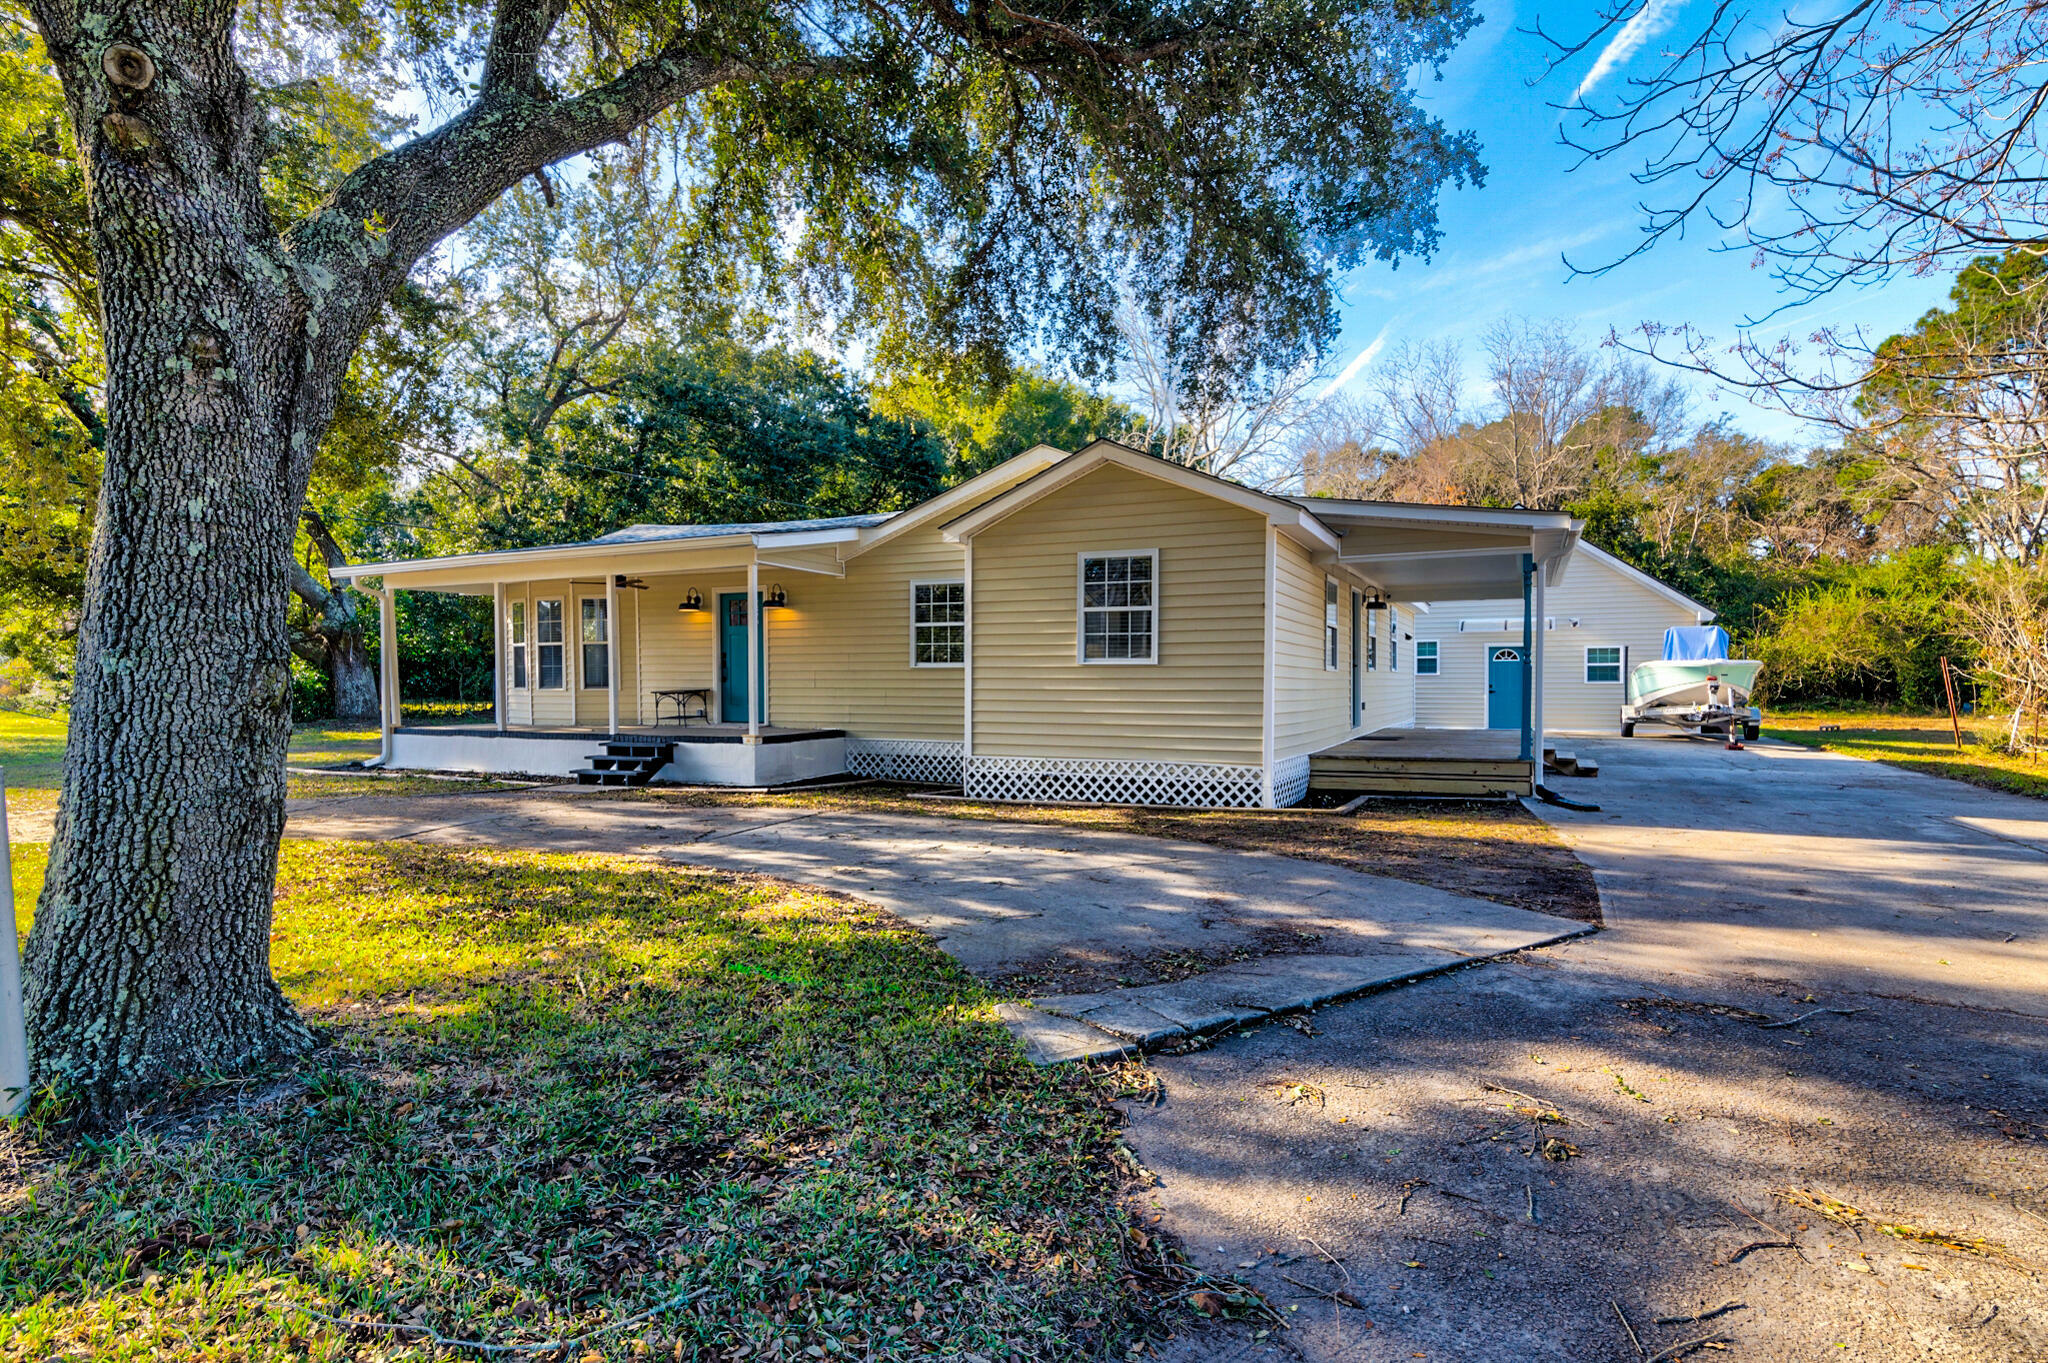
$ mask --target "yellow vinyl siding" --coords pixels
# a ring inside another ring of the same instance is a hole
[[[784,584],[792,609],[767,614],[771,715],[777,725],[842,728],[855,737],[960,741],[964,727],[962,667],[911,666],[911,584],[915,581],[964,581],[964,552],[932,526],[920,527],[848,561],[844,578],[772,570],[774,579]],[[770,581],[771,570],[763,568],[763,582]]]
[[[1588,554],[1576,552],[1560,583],[1547,589],[1546,614],[1554,624],[1545,637],[1545,728],[1551,732],[1614,732],[1623,698],[1624,684],[1585,682],[1585,649],[1590,646],[1625,646],[1628,666],[1662,656],[1662,637],[1667,626],[1697,624],[1697,614]],[[1440,674],[1416,679],[1416,722],[1429,727],[1485,727],[1485,651],[1499,644],[1520,644],[1522,604],[1518,599],[1441,603],[1430,614],[1417,617],[1414,634],[1439,642]],[[1459,620],[1510,620],[1509,629],[1459,631]]]
[[[1100,468],[979,532],[972,545],[973,754],[1098,759],[1137,758],[1203,763],[1259,764],[1263,757],[1265,519],[1216,499],[1113,465]],[[1157,662],[1149,664],[1083,664],[1077,661],[1077,578],[1080,553],[1157,550]]]
[[[709,707],[712,719],[718,719],[719,699],[716,692],[718,599],[720,594],[746,591],[745,571],[724,569],[645,577],[648,589],[637,593],[638,629],[634,640],[638,663],[633,671],[640,722],[653,724],[656,713],[655,690],[694,687],[712,688]],[[682,611],[677,608],[692,587],[701,595],[703,610]],[[674,724],[675,709],[665,701],[660,709],[663,724]],[[771,636],[768,656],[773,667],[773,614],[768,617]]]
[[[1413,632],[1413,612],[1393,604],[1386,612],[1367,612],[1366,628],[1378,631],[1378,667],[1364,673],[1362,731],[1369,732],[1383,728],[1412,726],[1416,723],[1413,641],[1404,637],[1399,640],[1398,668],[1389,665],[1395,655],[1391,648],[1390,631],[1398,630],[1403,635]],[[1373,615],[1380,617],[1375,625]]]
[[[1276,536],[1274,645],[1275,757],[1282,758],[1313,752],[1343,740],[1354,731],[1350,722],[1350,582],[1339,581],[1339,641],[1337,669],[1326,668],[1325,622],[1326,574],[1302,547],[1284,536]]]

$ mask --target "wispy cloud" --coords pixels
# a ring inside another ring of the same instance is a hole
[[[1634,56],[1646,43],[1669,27],[1684,0],[1646,0],[1643,6],[1615,35],[1599,53],[1593,65],[1574,92],[1573,100],[1581,99],[1617,68]]]
[[[1327,399],[1347,385],[1374,360],[1385,344],[1393,323],[1392,318],[1381,327],[1375,336],[1319,393],[1316,400],[1320,402]]]

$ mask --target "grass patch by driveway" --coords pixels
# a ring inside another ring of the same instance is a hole
[[[769,794],[649,788],[600,798],[648,799],[702,805],[773,803],[808,808],[885,811],[978,820],[1048,824],[1183,840],[1321,861],[1584,922],[1601,922],[1598,893],[1591,874],[1546,824],[1514,801],[1371,801],[1350,816],[1309,810],[1181,810],[1119,806],[1059,807],[934,798],[910,789],[878,785],[845,790],[787,791]]]
[[[285,1082],[193,1092],[204,1105],[91,1142],[27,1130],[12,1137],[18,1170],[0,1185],[0,1356],[322,1358],[438,1356],[425,1332],[504,1345],[580,1337],[668,1302],[683,1304],[550,1357],[1083,1358],[1119,1353],[1143,1320],[1125,1274],[1116,1117],[1107,1080],[1032,1068],[992,1014],[990,995],[921,936],[872,909],[791,889],[612,858],[393,844],[285,843],[272,948],[277,977],[332,1045]],[[399,1332],[319,1318],[405,1325]]]
[[[1996,717],[1968,716],[1962,720],[1963,746],[1959,752],[1948,715],[1904,714],[1879,711],[1792,711],[1766,714],[1765,734],[1804,746],[1882,762],[1903,768],[2007,792],[2048,799],[2048,762],[2037,756],[2015,756],[1993,750],[1990,744],[2003,738],[2006,728]],[[1821,725],[1840,726],[1837,732],[1820,732]]]

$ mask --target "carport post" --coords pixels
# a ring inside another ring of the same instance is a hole
[[[1521,657],[1521,666],[1524,674],[1521,701],[1521,742],[1519,761],[1531,761],[1533,679],[1531,666],[1532,642],[1532,581],[1534,574],[1532,554],[1523,554],[1522,559],[1522,591],[1524,610]],[[1540,772],[1533,778],[1540,781]]]
[[[1534,631],[1530,663],[1533,684],[1530,689],[1531,729],[1537,764],[1536,779],[1540,781],[1543,774],[1541,765],[1546,749],[1545,693],[1547,670],[1547,643],[1548,625],[1545,576],[1543,566],[1538,563],[1532,575]]]

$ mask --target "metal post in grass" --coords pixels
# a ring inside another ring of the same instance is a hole
[[[25,1110],[31,1093],[23,1001],[22,977],[14,899],[10,845],[7,825],[5,768],[0,768],[0,1116],[17,1117]]]

